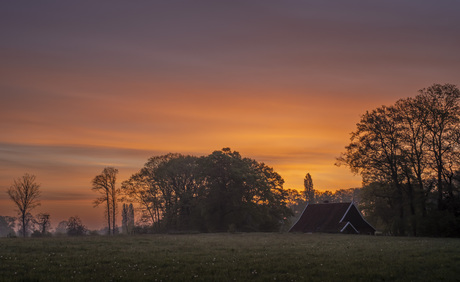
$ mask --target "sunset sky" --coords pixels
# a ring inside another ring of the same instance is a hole
[[[1,1],[0,9],[0,215],[15,215],[15,208],[5,192],[14,180],[27,172],[36,175],[42,191],[41,204],[33,213],[50,212],[53,227],[60,221],[77,214],[89,228],[102,227],[105,221],[102,207],[93,208],[92,201],[97,195],[91,191],[91,179],[107,165],[119,168],[119,184],[141,168],[150,156],[174,152],[199,156],[228,147],[274,168],[286,181],[285,188],[302,189],[305,173],[311,173],[316,190],[331,190],[361,186],[361,179],[344,167],[337,167],[333,164],[349,141],[349,137],[363,113],[381,105],[394,103],[397,99],[416,95],[418,90],[434,83],[460,84],[460,1],[302,1],[298,0],[222,1]]]

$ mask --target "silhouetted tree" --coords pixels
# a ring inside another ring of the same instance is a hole
[[[92,181],[92,190],[97,191],[102,195],[94,201],[95,207],[105,202],[106,206],[106,214],[108,222],[108,231],[109,235],[116,233],[116,223],[117,201],[119,191],[116,187],[116,177],[118,170],[112,167],[105,167],[101,174],[96,176]]]
[[[443,176],[446,172],[446,166],[451,165],[456,166],[459,161],[458,156],[459,148],[459,144],[456,138],[460,129],[460,91],[455,85],[449,84],[439,85],[441,84],[435,84],[430,87],[420,90],[420,95],[423,99],[421,105],[422,109],[428,113],[425,123],[428,139],[428,147],[433,156],[433,168],[436,173],[438,198],[438,209],[441,210],[446,208],[444,201],[444,181]],[[452,186],[448,186],[448,195],[453,196]],[[449,163],[449,161],[457,161],[457,164]],[[455,157],[451,158],[453,154]]]
[[[304,194],[295,189],[286,189],[286,200],[287,206],[292,212],[292,218],[290,218],[290,223],[292,223],[296,221],[300,216],[304,210],[307,203],[305,200]]]
[[[262,231],[277,230],[293,212],[287,207],[287,193],[283,188],[284,179],[271,168],[248,158],[242,158],[238,152],[231,151],[228,147],[220,151],[215,151],[211,155],[202,157],[185,156],[178,154],[171,154],[151,158],[141,171],[133,175],[129,180],[124,182],[122,188],[127,198],[140,204],[141,210],[149,212],[154,223],[163,230],[186,230],[219,231],[235,230],[248,231]]]
[[[27,219],[31,210],[40,205],[39,201],[40,191],[40,185],[35,182],[37,178],[33,175],[26,174],[20,178],[17,178],[14,183],[7,191],[10,198],[14,202],[18,209],[18,212],[20,219],[21,228],[20,228],[22,236],[26,237],[28,228],[31,221]]]
[[[77,216],[72,216],[74,217],[70,217],[67,222],[67,226],[66,231],[67,231],[67,235],[72,236],[79,236],[86,235],[87,229],[82,223],[81,219]]]
[[[396,235],[400,234],[401,219],[399,216],[399,205],[398,196],[394,188],[389,184],[381,182],[374,182],[363,187],[360,191],[360,201],[359,206],[362,212],[366,217],[367,220],[376,228],[385,234],[392,235]]]
[[[311,175],[308,173],[307,173],[304,179],[304,192],[305,198],[307,203],[313,203],[315,198],[315,192]]]
[[[131,202],[128,206],[128,204],[123,204],[122,209],[122,233],[127,234],[132,234],[134,226],[134,210],[133,205]]]
[[[199,209],[199,203],[203,196],[203,189],[201,177],[199,170],[198,158],[190,156],[177,155],[176,157],[160,164],[155,171],[154,180],[161,192],[164,204],[163,217],[164,224],[168,229],[185,230],[191,229],[193,225],[196,226],[201,219],[201,212]]]
[[[138,204],[139,211],[141,212],[141,219],[144,221],[149,221],[153,224],[159,224],[163,202],[163,198],[161,197],[161,193],[158,187],[153,180],[152,181],[143,168],[141,172],[134,174],[127,180],[122,183],[121,191],[123,200],[131,201]]]
[[[26,236],[32,234],[34,230],[36,225],[36,221],[34,217],[31,213],[27,213],[24,218],[25,226],[26,227],[25,231],[24,230],[21,224],[19,227],[19,231],[18,229],[19,234],[24,234],[24,232],[25,232]]]
[[[138,204],[141,215],[141,221],[151,221],[152,225],[153,225],[160,229],[160,221],[164,215],[165,208],[169,193],[167,190],[161,190],[155,177],[158,167],[162,164],[180,156],[179,154],[170,154],[172,153],[166,155],[151,157],[141,170],[137,173],[133,174],[130,178],[122,183],[121,191],[124,199]]]
[[[435,233],[440,234],[443,228],[436,222],[446,209],[450,217],[460,213],[459,185],[455,180],[455,174],[460,168],[460,91],[452,84],[435,84],[427,88],[420,90],[416,97],[398,100],[394,106],[383,106],[363,115],[357,126],[357,130],[351,134],[351,143],[346,147],[346,151],[339,159],[339,163],[346,164],[353,172],[360,173],[367,188],[376,190],[376,193],[366,193],[367,197],[372,196],[384,198],[391,209],[398,211],[398,217],[393,219],[391,233],[401,235],[408,234],[417,235],[419,231],[431,234]],[[435,225],[438,231],[427,231],[427,224]],[[438,213],[430,208],[435,201]],[[428,214],[433,219],[427,219]]]
[[[200,160],[200,170],[203,174],[205,186],[205,197],[204,212],[208,230],[215,231],[237,230],[244,231],[261,231],[278,230],[284,220],[293,214],[287,206],[287,193],[283,188],[284,180],[272,168],[248,158],[242,158],[239,153],[226,148],[220,151],[215,151],[210,155]]]

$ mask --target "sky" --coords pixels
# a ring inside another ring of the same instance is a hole
[[[41,185],[41,205],[32,213],[49,212],[53,225],[77,214],[89,228],[101,228],[105,223],[103,207],[94,208],[92,202],[98,195],[91,191],[91,180],[107,166],[119,168],[118,184],[140,169],[149,157],[174,152],[199,156],[227,147],[274,168],[285,180],[285,188],[302,189],[305,173],[310,173],[317,190],[335,190],[361,186],[361,179],[346,168],[334,166],[362,114],[379,106],[392,104],[399,99],[416,95],[418,90],[436,83],[460,84],[460,1],[449,0],[431,1],[301,1],[293,0],[169,1],[1,1],[0,6],[0,215],[15,215],[15,208],[5,192],[15,179],[26,173],[34,174]]]

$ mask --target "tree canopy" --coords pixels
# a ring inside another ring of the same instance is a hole
[[[453,84],[435,84],[419,91],[417,97],[402,99],[390,106],[383,106],[365,113],[357,125],[356,131],[351,134],[351,141],[339,160],[339,164],[346,164],[353,172],[360,173],[366,186],[364,195],[375,205],[368,205],[368,214],[379,214],[380,220],[387,223],[387,227],[392,233],[401,235],[410,234],[443,235],[460,234],[460,137],[460,90]],[[450,218],[448,224],[441,224],[439,218]]]
[[[291,214],[291,210],[287,207],[287,193],[283,188],[284,179],[271,168],[250,158],[244,158],[237,152],[225,148],[206,156],[200,157],[171,154],[150,158],[143,168],[122,184],[122,190],[125,199],[136,202],[144,215],[157,231],[176,231],[191,230],[205,232],[240,231],[269,231],[278,230]]]
[[[13,185],[11,185],[7,191],[7,193],[12,201],[14,202],[18,209],[18,213],[20,218],[21,233],[23,237],[26,237],[29,230],[30,225],[33,220],[33,217],[30,213],[34,208],[40,205],[39,197],[41,193],[40,190],[40,185],[36,181],[36,176],[25,173],[22,177],[15,179]]]
[[[119,191],[116,187],[116,177],[118,173],[118,169],[111,167],[107,167],[103,169],[102,173],[96,176],[92,181],[92,190],[99,192],[101,196],[94,201],[94,205],[97,206],[104,203],[106,210],[106,216],[108,224],[108,231],[109,235],[117,232],[116,220],[117,210],[117,203]]]

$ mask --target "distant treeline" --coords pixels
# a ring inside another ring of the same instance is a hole
[[[394,105],[380,107],[364,114],[351,135],[351,141],[338,161],[363,177],[364,187],[321,192],[314,189],[311,175],[307,174],[304,180],[304,191],[283,188],[284,179],[269,166],[249,158],[243,158],[238,152],[225,148],[206,156],[199,157],[172,153],[150,158],[141,170],[123,182],[120,189],[116,184],[117,169],[109,166],[92,180],[92,189],[100,194],[94,203],[105,206],[108,234],[116,234],[120,231],[117,225],[118,206],[122,201],[122,233],[151,232],[203,232],[274,231],[287,230],[304,209],[307,203],[338,202],[355,202],[369,222],[385,234],[407,236],[460,236],[460,91],[454,84],[435,85],[421,90],[417,97],[398,100]],[[0,236],[14,235],[15,221],[18,221],[20,234],[25,237],[29,235],[44,236],[49,233],[50,217],[47,213],[32,216],[31,212],[39,203],[40,190],[33,175],[26,174],[16,180],[7,192],[18,208],[18,218],[0,216]],[[82,235],[88,232],[78,217],[72,217],[67,221],[61,222],[57,229],[70,235]],[[134,209],[140,213],[135,224]]]
[[[287,196],[288,207],[292,210],[293,214],[293,218],[290,219],[291,223],[294,223],[301,214],[305,208],[307,203],[311,204],[324,203],[346,203],[353,202],[358,205],[359,205],[361,201],[361,188],[350,188],[348,189],[340,189],[333,191],[326,190],[322,191],[311,189],[308,197],[305,196],[305,191],[301,191],[294,189],[286,189],[288,197]]]

